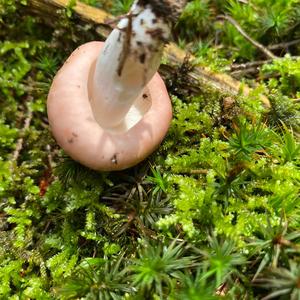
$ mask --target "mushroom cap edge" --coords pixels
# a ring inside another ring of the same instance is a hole
[[[151,105],[140,121],[126,132],[113,132],[103,129],[95,120],[89,101],[90,94],[89,84],[95,62],[104,44],[103,42],[89,42],[77,48],[66,61],[54,78],[48,96],[47,102],[48,118],[52,132],[57,142],[73,159],[94,170],[105,171],[122,170],[136,165],[152,153],[159,145],[168,131],[172,117],[171,101],[163,81],[157,72],[147,85],[148,99],[140,99],[140,101],[151,101]]]

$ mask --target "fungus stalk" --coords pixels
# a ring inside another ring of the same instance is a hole
[[[142,94],[146,85],[154,75],[159,66],[162,55],[165,42],[169,39],[171,29],[171,25],[173,18],[178,16],[180,9],[182,5],[175,4],[170,0],[136,0],[132,6],[130,11],[118,24],[107,39],[103,48],[96,62],[92,83],[90,100],[95,119],[103,128],[117,130],[121,128],[127,129],[133,126],[142,118],[142,114],[134,104],[135,100]]]

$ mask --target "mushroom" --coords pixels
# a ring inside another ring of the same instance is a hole
[[[126,169],[140,162],[153,152],[160,144],[168,130],[172,116],[172,110],[169,96],[163,81],[157,72],[165,43],[169,37],[173,18],[178,16],[181,6],[174,4],[172,0],[136,0],[132,6],[130,11],[118,24],[104,43],[100,42],[90,42],[77,48],[66,61],[55,77],[51,86],[47,101],[48,117],[52,132],[59,145],[75,160],[92,169],[106,171]]]

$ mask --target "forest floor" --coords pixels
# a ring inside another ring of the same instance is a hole
[[[193,55],[194,59],[181,65],[166,80],[173,107],[173,121],[168,134],[160,148],[145,161],[130,169],[118,172],[97,172],[86,168],[69,158],[54,140],[49,129],[46,110],[47,95],[53,77],[66,58],[78,45],[91,40],[98,40],[99,36],[87,26],[78,25],[74,11],[75,1],[59,11],[60,16],[54,27],[47,26],[42,18],[28,12],[27,0],[0,0],[0,299],[205,299],[300,299],[300,143],[300,3],[295,0],[269,0],[229,1],[197,0],[189,1],[174,31],[174,42]],[[217,91],[200,88],[193,92],[187,88],[187,77],[177,74],[187,74],[197,67],[205,67],[215,72],[226,74],[253,89],[247,96],[242,90],[235,96]],[[107,1],[85,0],[87,4],[99,7],[117,15],[127,12],[132,0]],[[262,101],[261,95],[265,95],[269,105]]]

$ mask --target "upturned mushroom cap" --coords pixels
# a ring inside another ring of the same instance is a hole
[[[142,118],[129,129],[124,124],[113,130],[103,129],[95,119],[90,103],[91,93],[91,83],[98,54],[103,46],[103,42],[90,42],[79,47],[70,56],[54,78],[47,100],[48,116],[52,132],[58,143],[71,157],[84,165],[96,170],[109,171],[126,169],[140,162],[152,153],[160,144],[167,132],[172,118],[172,112],[170,99],[163,81],[157,73],[149,82],[141,96],[137,98],[128,114],[129,120],[132,112],[138,111]]]

